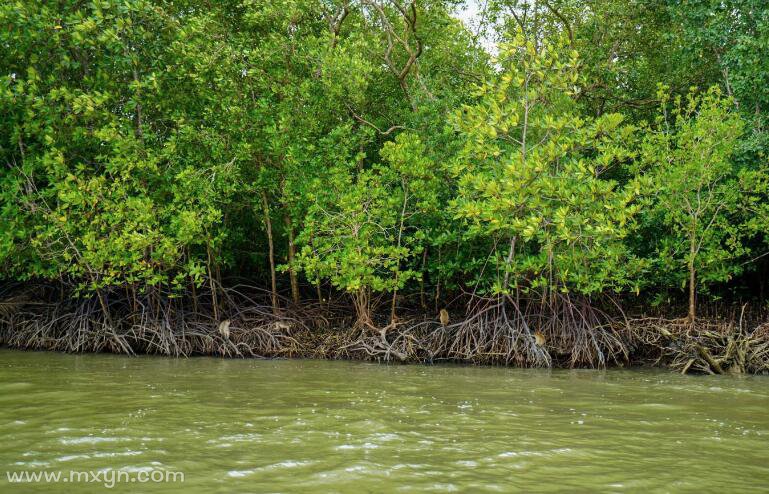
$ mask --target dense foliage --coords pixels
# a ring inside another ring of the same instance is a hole
[[[360,327],[375,325],[373,313],[383,306],[393,323],[402,307],[419,307],[430,315],[474,296],[549,301],[562,294],[593,301],[607,294],[630,305],[689,301],[688,319],[695,320],[697,297],[763,300],[769,247],[769,92],[769,7],[761,0],[623,0],[489,0],[470,23],[459,19],[464,6],[456,0],[282,0],[278,1],[112,0],[34,2],[10,0],[0,4],[0,263],[5,282],[47,281],[71,288],[73,297],[120,293],[182,297],[201,289],[210,291],[216,313],[218,288],[244,278],[270,292],[272,309],[348,295]]]

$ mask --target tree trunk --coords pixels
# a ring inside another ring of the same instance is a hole
[[[510,265],[511,266],[515,251],[515,246],[517,237],[513,236],[510,242],[509,251],[506,262],[503,286],[503,290],[507,290],[509,286]]]
[[[209,282],[211,293],[211,299],[213,312],[215,320],[219,321],[218,306],[217,287],[215,283],[214,277],[214,273],[212,269],[212,257],[211,252],[210,241],[207,241],[207,267]]]
[[[689,273],[689,294],[688,313],[687,320],[689,324],[694,324],[696,315],[696,272],[695,267],[696,245],[696,237],[692,236],[690,240],[690,257],[688,265]]]
[[[273,313],[277,315],[279,311],[276,278],[276,273],[274,253],[274,248],[272,228],[269,205],[266,192],[262,191],[261,195],[265,225],[266,226],[269,252],[269,258],[271,281],[271,298]]]
[[[316,294],[321,308],[323,307],[323,303],[324,303],[322,294],[321,285],[320,279],[316,279]]]
[[[355,326],[360,329],[364,329],[373,327],[373,324],[371,316],[370,303],[370,296],[367,288],[361,288],[353,294],[353,300],[357,318]]]
[[[397,310],[397,287],[393,292],[393,297],[392,295],[391,303],[390,322],[394,325],[397,321],[396,308]]]
[[[107,305],[104,299],[100,289],[97,289],[96,292],[98,299],[100,305],[107,325],[110,329],[114,331],[115,329],[111,319],[111,316]]]
[[[397,241],[397,248],[400,250],[404,228],[405,214],[409,196],[406,182],[403,179],[402,186],[404,193],[402,208],[400,215],[400,220]],[[400,260],[398,260],[395,273],[395,285],[391,301],[391,324],[396,324],[396,315],[397,299],[400,269]]]
[[[293,228],[290,216],[286,213],[284,216],[284,220],[288,236],[288,249],[289,271],[292,296],[292,300],[295,305],[298,305],[300,301],[300,297],[297,274],[295,268],[294,263],[296,251]]]
[[[420,305],[423,310],[427,310],[427,307],[425,295],[425,279],[427,275],[426,270],[428,254],[428,248],[426,245],[423,251],[422,267],[420,281]]]
[[[437,275],[436,285],[434,297],[434,311],[438,312],[441,293],[441,275],[440,270]],[[442,257],[442,250],[440,246],[438,248],[438,254],[437,265],[441,267]]]

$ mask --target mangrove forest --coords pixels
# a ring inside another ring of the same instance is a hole
[[[0,345],[23,349],[179,356],[294,357],[428,363],[449,362],[537,367],[593,367],[657,365],[685,373],[769,373],[769,5],[763,0],[275,0],[7,0],[0,3]]]

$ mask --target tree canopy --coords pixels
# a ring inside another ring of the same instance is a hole
[[[273,309],[309,300],[325,301],[330,293],[351,297],[359,326],[371,325],[376,307],[387,306],[391,321],[406,304],[434,312],[467,296],[551,298],[563,293],[590,299],[609,293],[632,300],[686,300],[693,320],[697,295],[762,298],[769,264],[769,177],[767,122],[769,111],[769,8],[761,1],[489,0],[472,23],[461,20],[464,4],[456,0],[230,0],[212,3],[195,0],[59,0],[55,2],[7,1],[0,6],[0,267],[4,281],[41,280],[65,285],[81,296],[122,291],[177,297],[208,286],[214,298],[226,280],[245,279],[270,291]]]

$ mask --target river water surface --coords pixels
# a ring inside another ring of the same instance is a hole
[[[0,471],[0,492],[107,492],[96,480],[53,486],[44,482],[9,483],[9,472],[124,472],[183,471],[184,481],[136,484],[118,482],[111,491],[128,492],[180,491],[191,492],[565,492],[739,492],[769,490],[769,378],[685,376],[654,370],[533,370],[456,366],[394,366],[347,362],[184,359],[0,351]]]

